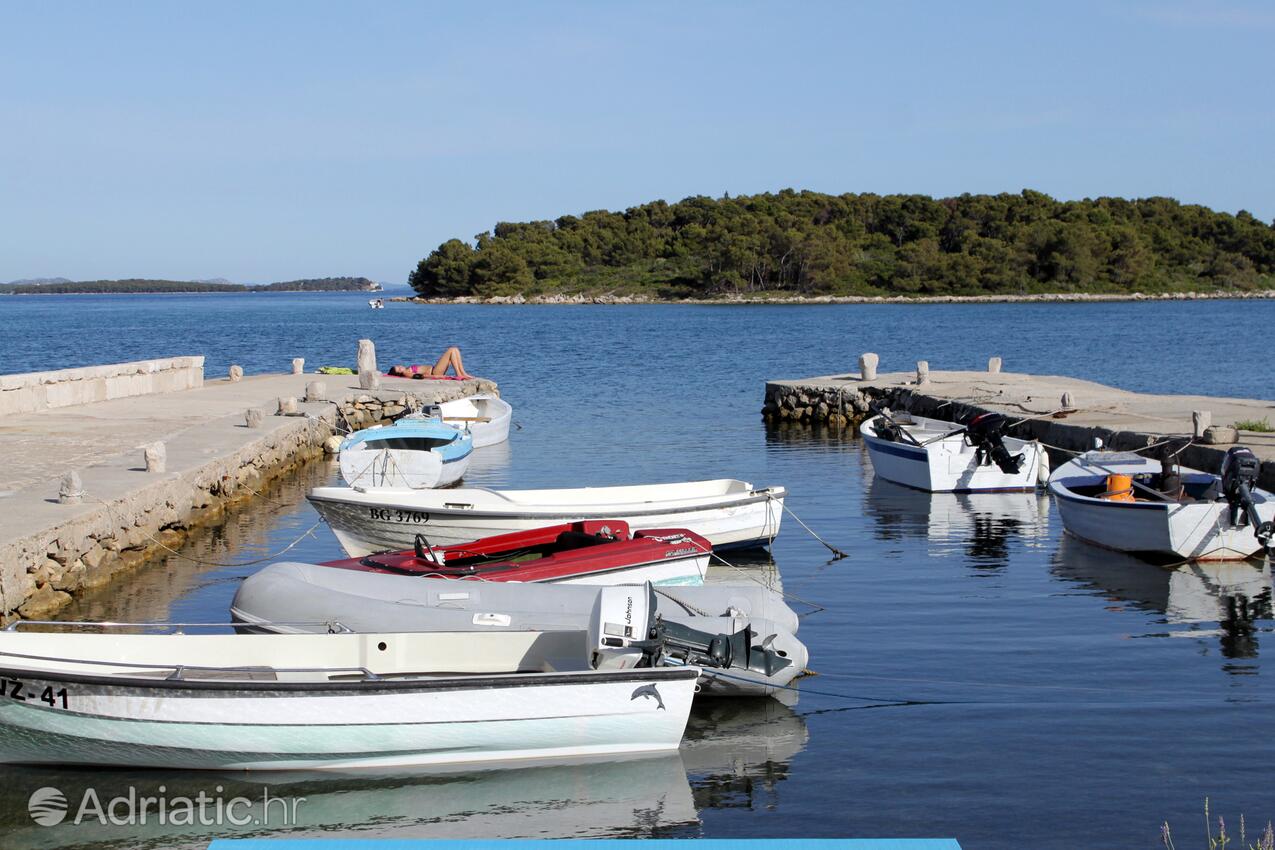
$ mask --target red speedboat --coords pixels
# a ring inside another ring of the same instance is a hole
[[[598,585],[647,582],[658,584],[702,584],[712,547],[708,540],[686,529],[644,530],[632,535],[626,522],[615,520],[588,520],[489,537],[468,543],[442,547],[431,546],[424,535],[417,535],[415,550],[379,553],[364,557],[327,562],[324,566],[363,571],[427,577],[509,582],[553,582]]]

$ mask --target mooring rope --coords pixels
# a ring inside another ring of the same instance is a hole
[[[827,542],[815,532],[790,509],[783,501],[779,502],[782,510],[787,513],[804,529],[815,539],[824,546],[836,556],[834,559],[848,558],[849,554]],[[773,494],[767,494],[768,501],[775,501]]]

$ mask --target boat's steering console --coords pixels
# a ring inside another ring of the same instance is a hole
[[[1260,472],[1260,461],[1247,447],[1235,446],[1228,450],[1223,460],[1221,470],[1221,480],[1223,495],[1230,506],[1230,523],[1234,526],[1243,527],[1251,523],[1256,537],[1263,545],[1270,546],[1275,532],[1275,524],[1269,521],[1263,522],[1258,513],[1251,491],[1256,487]]]
[[[1005,474],[1015,474],[1020,471],[1024,460],[1023,454],[1011,455],[1004,443],[1004,433],[1008,423],[1004,416],[996,413],[983,413],[972,418],[965,427],[965,438],[968,444],[976,449],[976,462],[982,467],[994,462]]]
[[[667,622],[655,614],[656,598],[653,586],[649,582],[642,585],[603,587],[595,604],[588,635],[591,662],[596,669],[618,669],[675,664],[728,670],[732,668],[769,677],[791,665],[792,661],[764,644],[753,645],[753,635],[748,626],[733,634],[711,634],[682,624]]]

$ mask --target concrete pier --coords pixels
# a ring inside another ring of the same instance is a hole
[[[262,484],[323,453],[325,443],[334,434],[383,423],[402,413],[410,400],[426,404],[495,389],[489,380],[427,381],[382,377],[379,390],[361,390],[357,375],[324,376],[326,401],[305,401],[313,375],[285,374],[204,381],[201,358],[181,358],[182,376],[135,380],[129,395],[85,403],[54,406],[25,401],[0,420],[6,464],[0,466],[0,620],[45,617],[65,604],[78,589],[104,584],[115,575],[179,546],[191,529],[219,522],[227,507],[251,499]],[[148,368],[149,362],[97,368],[100,376],[165,374],[170,368]],[[42,377],[4,376],[29,399],[50,381]],[[147,471],[145,447],[164,444],[163,471]],[[281,398],[297,399],[297,416],[274,416]],[[73,473],[82,495],[65,503],[58,501]]]
[[[1275,490],[1275,433],[1232,430],[1236,422],[1264,421],[1275,427],[1275,402],[1263,400],[1136,393],[1076,378],[995,372],[939,371],[927,369],[925,386],[918,386],[916,372],[881,373],[875,380],[865,380],[857,373],[767,382],[762,413],[771,422],[807,423],[851,430],[867,417],[873,403],[936,418],[962,422],[981,412],[1002,413],[1013,422],[1012,435],[1040,441],[1065,452],[1050,452],[1055,465],[1074,453],[1091,448],[1095,437],[1114,450],[1140,449],[1169,437],[1195,438],[1195,443],[1180,456],[1183,465],[1216,472],[1228,447],[1237,441],[1253,450],[1262,461],[1261,487]],[[1212,426],[1194,436],[1200,419],[1211,420]]]

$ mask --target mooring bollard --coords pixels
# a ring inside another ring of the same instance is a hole
[[[1064,392],[1061,397],[1061,411],[1071,411],[1075,410],[1074,398],[1070,392]]]
[[[1223,426],[1211,425],[1205,429],[1203,437],[1203,442],[1210,445],[1233,445],[1237,443],[1239,438],[1239,433],[1238,429],[1232,426]]]
[[[1192,411],[1193,438],[1197,440],[1203,439],[1206,431],[1212,424],[1212,420],[1211,411],[1207,410]]]
[[[861,380],[866,381],[872,381],[877,379],[877,370],[879,359],[877,354],[870,352],[866,352],[861,355],[859,359],[859,364],[861,375]]]
[[[296,397],[280,397],[278,400],[278,409],[276,415],[285,416],[297,415],[298,411],[298,403]]]
[[[243,377],[243,368],[236,364],[230,366],[228,374],[230,382],[239,382]]]
[[[928,361],[923,360],[917,361],[916,370],[916,386],[925,386],[929,384],[930,378],[929,366]]]
[[[143,447],[143,455],[145,464],[145,468],[148,473],[163,473],[166,469],[166,447],[164,441],[157,441]]]
[[[245,421],[246,427],[253,429],[262,427],[264,419],[264,412],[258,408],[249,408],[245,414]]]
[[[77,471],[73,470],[62,476],[59,490],[58,501],[62,504],[80,504],[84,493],[81,478]]]
[[[326,391],[326,384],[322,381],[312,381],[307,383],[305,399],[306,402],[323,402],[327,400]]]
[[[292,368],[292,374],[303,374],[305,361],[304,358],[293,358],[291,362]]]
[[[380,375],[377,367],[375,347],[373,341],[367,339],[359,340],[358,348],[357,361],[360,389],[376,389],[380,388]]]
[[[989,374],[998,374],[1001,372],[1002,364],[1002,358],[998,356],[994,356],[989,358],[987,370]]]

